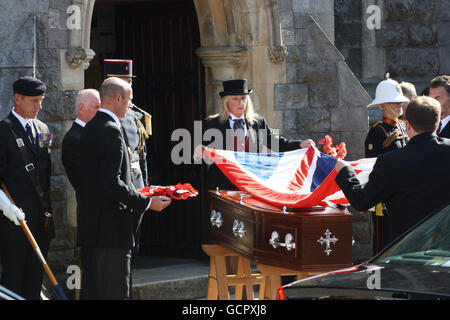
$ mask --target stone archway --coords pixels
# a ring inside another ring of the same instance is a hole
[[[275,127],[281,127],[281,113],[274,111],[273,89],[275,84],[285,81],[285,66],[284,61],[287,54],[286,48],[282,42],[281,32],[278,14],[278,2],[274,0],[230,0],[220,1],[194,0],[197,12],[201,37],[201,47],[196,51],[206,69],[206,114],[212,114],[218,112],[218,93],[221,89],[222,81],[234,78],[248,78],[250,86],[254,89],[253,97],[257,111],[263,115],[270,116],[271,124]]]
[[[206,69],[206,113],[211,114],[216,112],[217,99],[222,81],[240,77],[247,78],[254,91],[254,98],[257,111],[264,115],[271,115],[272,126],[281,128],[281,112],[274,112],[273,103],[273,88],[275,84],[285,81],[285,66],[283,62],[287,54],[286,48],[282,42],[280,24],[278,14],[278,5],[276,0],[226,0],[222,1],[194,0],[198,18],[201,42],[201,47],[196,50]],[[84,88],[83,75],[95,53],[90,49],[90,39],[91,21],[95,0],[72,0],[72,5],[80,7],[81,19],[81,28],[70,30],[69,35],[69,48],[63,52],[65,58],[62,64],[63,85],[65,89],[79,90]]]

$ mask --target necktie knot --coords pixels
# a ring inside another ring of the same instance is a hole
[[[233,119],[234,122],[233,126],[233,130],[244,129],[244,120],[242,119]]]

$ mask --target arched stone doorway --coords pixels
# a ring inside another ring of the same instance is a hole
[[[106,58],[130,58],[134,60],[134,70],[137,76],[133,83],[135,104],[152,113],[154,134],[149,142],[151,170],[154,175],[151,184],[172,184],[178,182],[191,182],[196,188],[201,189],[202,172],[200,166],[188,165],[175,166],[170,164],[170,134],[175,128],[186,127],[193,134],[193,121],[216,112],[217,98],[223,80],[239,77],[247,77],[257,93],[254,98],[258,103],[259,113],[269,116],[274,127],[280,127],[281,115],[273,111],[273,85],[283,81],[285,49],[281,41],[276,1],[258,1],[252,0],[236,1],[178,0],[171,1],[73,0],[73,4],[81,7],[82,29],[70,31],[70,47],[66,54],[66,61],[72,61],[71,66],[81,65],[71,70],[79,75],[84,68],[85,88],[98,87],[102,80],[101,61]],[[207,210],[199,197],[195,200],[176,202],[162,214],[147,215],[144,220],[141,252],[150,255],[186,257],[198,257],[202,255],[200,245],[208,237]],[[174,52],[164,48],[174,41],[160,42],[165,37],[174,37],[184,41],[193,36],[199,39],[191,39],[192,51],[199,58],[195,67],[196,77],[186,78],[188,70],[172,69],[176,65],[181,66],[194,57],[173,63],[171,72],[154,72],[163,65],[164,55],[159,52],[159,59],[145,59],[150,55],[154,55],[157,40],[161,43],[160,51],[165,51],[172,56]],[[191,107],[187,107],[174,95],[169,95],[170,87],[178,87],[186,83],[187,78],[197,90],[190,98]],[[189,32],[179,33],[170,27],[194,29],[192,23],[171,24],[187,12],[194,18],[197,30],[195,35]],[[153,17],[159,21],[149,25]],[[103,39],[97,36],[103,32]],[[95,51],[95,58],[89,63]],[[107,11],[115,11],[108,16]],[[108,33],[113,33],[113,37],[108,37]]]

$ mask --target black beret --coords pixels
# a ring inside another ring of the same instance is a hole
[[[41,81],[33,77],[29,76],[25,76],[20,78],[13,83],[13,87],[14,93],[23,94],[21,95],[30,96],[37,96],[45,94],[46,88],[45,84]]]

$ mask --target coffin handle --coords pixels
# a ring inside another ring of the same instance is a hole
[[[295,249],[296,245],[294,241],[293,243],[294,238],[292,234],[290,233],[286,234],[285,239],[285,243],[281,243],[279,234],[277,231],[273,231],[269,240],[269,244],[275,249],[279,246],[281,247],[285,247],[287,251],[289,251],[293,249]]]
[[[215,226],[218,228],[220,228],[222,226],[223,220],[221,213],[218,211],[213,210],[211,211],[210,222],[213,227]]]

